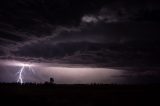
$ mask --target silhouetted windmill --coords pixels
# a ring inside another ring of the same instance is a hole
[[[50,84],[54,84],[54,78],[51,77],[50,80]]]

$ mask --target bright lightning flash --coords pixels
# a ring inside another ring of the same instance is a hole
[[[23,72],[24,72],[26,68],[30,69],[28,70],[34,73],[34,69],[33,69],[31,64],[18,63],[20,64],[17,65],[21,66],[21,68],[18,73],[18,78],[17,82],[22,84],[23,82]]]

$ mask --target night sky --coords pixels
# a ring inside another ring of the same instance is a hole
[[[51,76],[55,79],[55,83],[99,83],[136,84],[143,83],[147,84],[154,83],[160,83],[160,8],[160,3],[153,0],[122,0],[124,1],[116,0],[1,0],[0,3],[0,82],[17,82],[20,71],[24,64],[30,64],[33,70],[31,71],[30,67],[25,66],[22,75],[23,82],[42,82],[48,81]]]

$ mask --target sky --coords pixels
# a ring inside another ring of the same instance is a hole
[[[0,3],[0,82],[15,82],[20,81],[20,72],[23,67],[25,68],[21,74],[23,82],[33,82],[42,83],[49,80],[50,76],[54,78],[56,83],[63,83],[67,84],[74,83],[107,83],[114,83],[121,84],[125,83],[130,84],[149,83],[160,83],[160,42],[160,29],[160,4],[158,1],[150,0],[129,0],[131,1],[123,0],[86,0],[1,0]]]

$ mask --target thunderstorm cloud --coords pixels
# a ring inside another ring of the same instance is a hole
[[[133,1],[135,0],[127,1],[109,0],[105,1],[95,0],[27,0],[2,0],[0,3],[0,61],[2,69],[0,76],[0,81],[7,79],[16,77],[13,73],[20,68],[16,67],[10,74],[11,67],[5,68],[3,65],[3,61],[8,61],[13,60],[27,62],[44,65],[44,69],[45,70],[50,70],[53,68],[45,68],[53,66],[58,67],[73,67],[94,68],[97,72],[97,68],[102,68],[100,70],[104,71],[103,68],[111,68],[117,70],[123,70],[123,72],[116,75],[115,79],[123,78],[128,79],[130,76],[135,77],[130,81],[137,82],[141,75],[145,77],[145,82],[154,77],[153,81],[160,81],[158,78],[160,61],[160,36],[160,10],[159,3],[155,1]],[[44,79],[39,77],[29,78],[32,76],[27,75],[29,80]],[[105,77],[102,82],[107,82]],[[59,83],[63,82],[60,78]],[[57,70],[62,70],[61,68],[57,68]],[[78,68],[77,71],[81,71]],[[137,80],[133,79],[137,77]],[[42,68],[38,70],[42,70]]]

